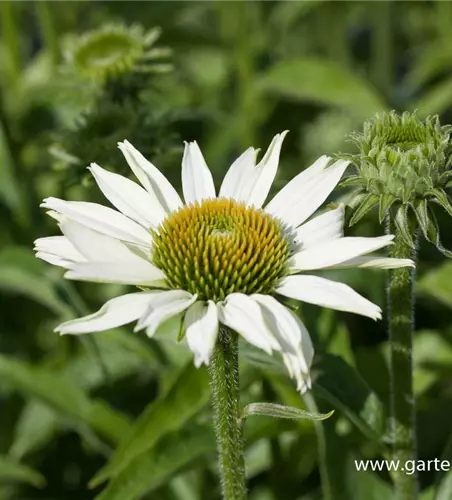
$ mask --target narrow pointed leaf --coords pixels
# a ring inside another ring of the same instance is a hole
[[[207,374],[205,370],[195,368],[191,360],[180,372],[166,393],[161,396],[157,401],[151,403],[141,414],[132,430],[121,443],[106,466],[99,471],[90,483],[94,487],[110,477],[116,475],[122,471],[138,456],[152,449],[158,441],[166,434],[182,427],[191,418],[207,404],[210,394]]]
[[[417,284],[417,292],[435,299],[441,302],[448,307],[452,309],[452,262],[446,260],[444,263],[434,269],[428,271],[421,277]]]
[[[341,187],[347,187],[360,185],[364,183],[363,179],[361,177],[357,176],[350,176],[341,181],[339,185]]]
[[[358,207],[354,212],[349,222],[349,227],[355,224],[363,217],[374,207],[379,203],[379,196],[374,194],[369,194],[371,195],[367,195]]]
[[[452,216],[452,206],[449,200],[448,196],[444,190],[440,189],[434,189],[427,192],[428,195],[432,196],[432,201],[433,201],[439,204],[448,214]]]
[[[427,239],[434,244],[439,251],[448,258],[452,258],[452,251],[450,251],[443,246],[440,239],[440,235],[438,223],[433,211],[430,210],[429,217],[430,222],[428,229],[428,235]]]
[[[25,465],[17,462],[6,456],[0,456],[0,484],[9,483],[26,483],[38,487],[43,487],[46,481],[40,473]]]
[[[391,194],[380,195],[379,206],[379,220],[380,224],[382,223],[385,217],[385,216],[390,209],[392,205],[396,200]]]
[[[115,476],[105,489],[97,496],[94,500],[138,500],[146,493],[153,491],[167,481],[181,469],[186,468],[192,463],[206,454],[215,452],[215,442],[213,434],[210,428],[196,426],[186,430],[169,434],[150,451],[136,457],[122,472]]]
[[[90,399],[83,390],[63,377],[60,373],[38,367],[34,367],[25,363],[13,360],[5,356],[0,355],[0,377],[2,381],[11,385],[27,397],[32,396],[56,411],[71,418],[75,421],[89,426],[111,441],[116,442],[129,430],[129,423],[126,417],[112,408],[104,401]]]
[[[334,62],[318,59],[299,58],[284,61],[272,66],[261,78],[257,83],[257,88],[268,94],[275,94],[298,100],[307,101],[336,106],[351,111],[356,116],[365,118],[372,113],[387,109],[384,101],[367,82],[354,73]]]
[[[394,221],[401,235],[404,242],[412,248],[414,248],[414,243],[412,234],[409,226],[408,219],[407,206],[401,205],[397,211]]]
[[[435,481],[435,493],[434,500],[449,500],[452,496],[452,470],[446,470],[448,471],[441,470],[436,474]],[[441,457],[441,461],[448,465],[452,462],[452,437],[450,437],[447,442],[446,446],[443,452]]]
[[[334,409],[328,413],[315,413],[289,406],[271,403],[251,403],[245,407],[242,413],[242,419],[244,419],[251,415],[258,415],[267,416],[275,418],[292,419],[321,420],[324,420],[332,416],[334,412]]]
[[[43,272],[42,265],[35,266],[28,261],[32,260],[38,263],[31,251],[27,252],[22,247],[6,247],[0,254],[0,290],[5,292],[24,296],[46,307],[55,314],[61,317],[70,317],[72,313],[71,309],[59,296],[54,286]]]
[[[338,356],[326,355],[319,360],[315,370],[319,372],[314,387],[314,394],[318,394],[334,407],[344,412],[347,416],[364,434],[377,443],[381,443],[381,437],[385,431],[386,411],[385,406],[375,392],[373,392],[358,372]]]
[[[414,203],[413,209],[420,227],[426,239],[429,239],[429,227],[432,223],[429,218],[428,203],[429,202],[425,199],[418,201]]]

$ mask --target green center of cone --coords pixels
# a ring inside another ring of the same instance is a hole
[[[267,294],[272,292],[278,279],[286,275],[288,270],[287,264],[291,251],[290,241],[281,224],[269,214],[226,198],[208,200],[184,207],[168,216],[154,235],[152,262],[163,271],[170,287],[196,293],[201,300],[222,301],[229,294],[237,292],[247,294],[260,293]]]

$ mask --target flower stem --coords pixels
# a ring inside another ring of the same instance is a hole
[[[243,448],[242,425],[240,421],[239,392],[238,347],[238,338],[236,333],[221,326],[218,340],[212,356],[209,368],[210,381],[212,392],[213,415],[216,437],[223,496],[223,500],[242,500],[246,499],[245,473]]]
[[[416,474],[406,474],[403,469],[407,460],[416,460],[415,401],[413,387],[413,331],[414,325],[413,308],[414,304],[413,289],[415,275],[414,269],[408,267],[396,269],[390,272],[388,295],[390,354],[390,371],[391,411],[390,428],[393,447],[392,459],[400,461],[399,470],[392,472],[396,500],[416,500],[418,496],[418,479]],[[403,239],[397,227],[388,227],[395,235],[394,243],[390,248],[390,256],[396,258],[415,258],[415,251]]]

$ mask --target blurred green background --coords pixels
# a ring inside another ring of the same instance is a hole
[[[190,354],[169,335],[153,341],[124,328],[85,337],[60,337],[51,331],[60,321],[97,310],[105,300],[125,291],[123,286],[82,284],[63,280],[62,271],[33,258],[33,240],[56,234],[56,227],[38,205],[45,196],[102,201],[85,168],[91,161],[128,176],[127,168],[115,143],[127,138],[160,168],[179,190],[183,140],[198,140],[218,185],[232,160],[249,145],[266,148],[274,134],[289,128],[275,190],[321,155],[351,150],[345,136],[381,110],[418,110],[419,117],[438,112],[444,125],[452,120],[452,3],[447,1],[361,2],[318,1],[204,2],[13,2],[1,1],[0,16],[0,499],[17,500],[200,500],[220,499],[210,416],[209,391],[205,370],[194,370]],[[382,457],[388,396],[386,323],[304,306],[299,311],[312,334],[316,348],[313,391],[301,400],[280,362],[242,346],[242,401],[275,401],[319,411],[337,410],[334,416],[323,423],[281,421],[252,416],[245,426],[249,495],[250,500],[392,500],[388,473],[356,472],[353,459]],[[415,381],[418,411],[419,458],[452,458],[452,265],[423,241],[419,250],[415,353]],[[385,273],[355,270],[331,273],[380,305],[385,304]],[[421,472],[422,500],[451,500],[452,474]],[[121,443],[123,465],[107,486],[88,487],[88,483]],[[370,213],[350,234],[378,236],[384,232]],[[452,248],[450,224],[444,216],[442,233],[446,247]],[[140,445],[131,456],[124,445],[131,437]],[[337,191],[336,198],[347,199],[347,192]]]

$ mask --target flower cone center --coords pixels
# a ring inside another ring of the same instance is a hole
[[[227,198],[205,200],[201,203],[186,206],[169,215],[154,234],[153,263],[163,271],[171,288],[185,290],[197,294],[201,300],[222,301],[230,293],[238,292],[247,294],[260,293],[271,293],[278,279],[287,274],[287,262],[290,255],[290,242],[281,224],[270,215]]]

